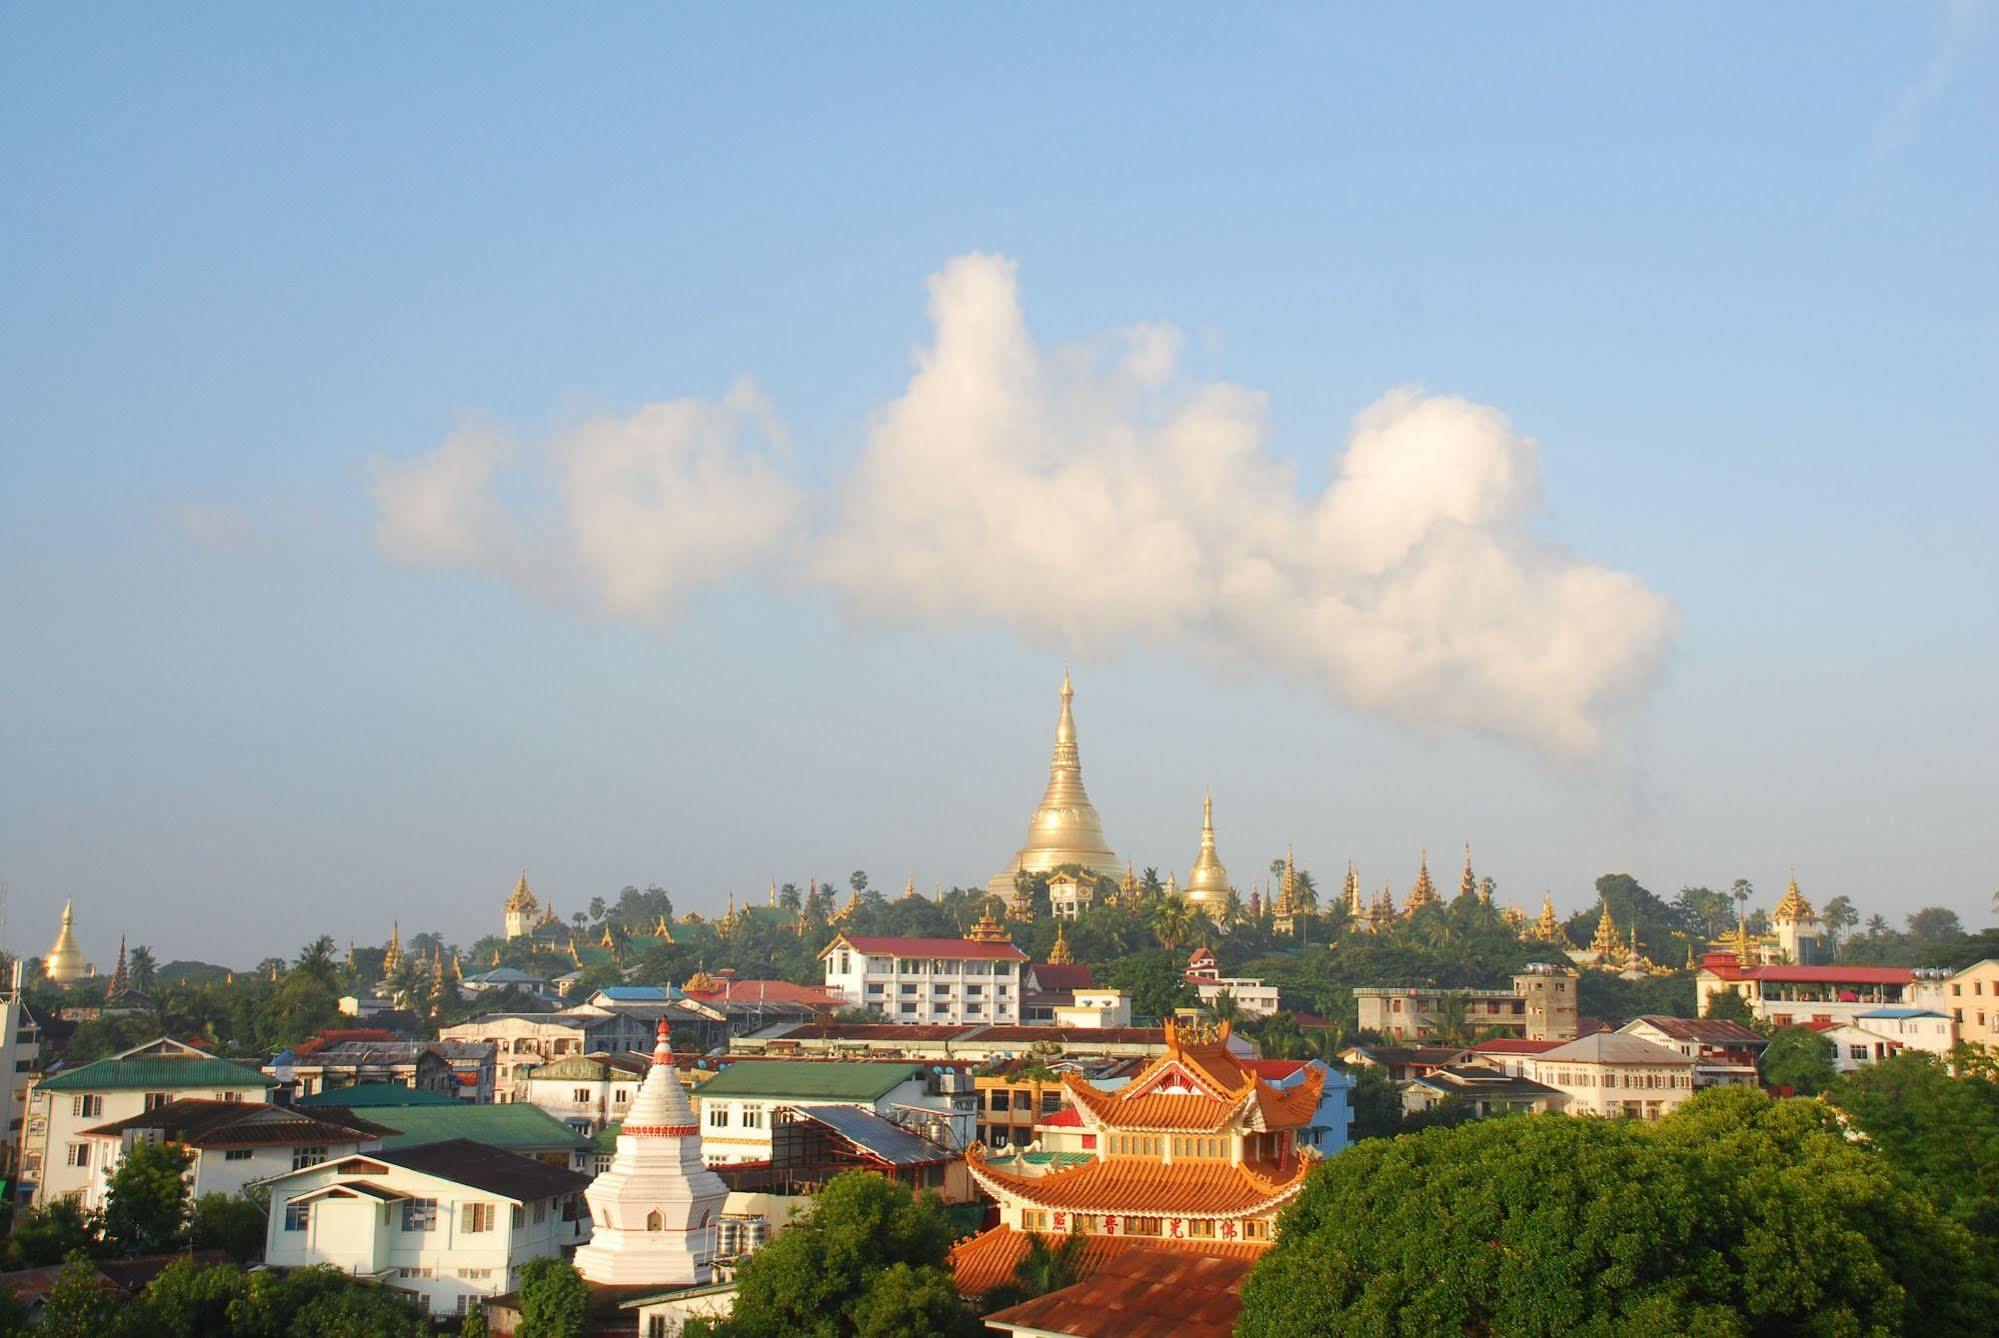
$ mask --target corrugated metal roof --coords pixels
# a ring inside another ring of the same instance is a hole
[[[145,1056],[126,1059],[104,1059],[48,1077],[39,1087],[45,1091],[224,1089],[246,1089],[276,1086],[276,1080],[249,1067],[218,1058]]]
[[[453,1105],[453,1098],[431,1090],[414,1088],[391,1082],[368,1082],[333,1088],[299,1098],[291,1104],[301,1107],[333,1106],[347,1108],[370,1108],[386,1106]]]
[[[801,1117],[830,1129],[870,1154],[894,1166],[920,1166],[950,1161],[952,1154],[872,1113],[850,1106],[801,1107],[797,1112]]]
[[[383,1140],[384,1149],[412,1148],[461,1138],[505,1149],[555,1150],[588,1148],[590,1140],[535,1106],[524,1104],[483,1105],[461,1102],[450,1104],[376,1108],[369,1118],[397,1132]]]

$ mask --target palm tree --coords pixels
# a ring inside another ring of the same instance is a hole
[[[141,945],[132,950],[128,963],[128,977],[132,987],[142,993],[150,993],[155,981],[157,968],[155,958],[149,947]]]
[[[1220,923],[1224,929],[1232,929],[1243,922],[1246,912],[1245,904],[1239,892],[1230,886],[1223,900],[1221,908]]]
[[[334,939],[328,935],[321,935],[303,947],[292,968],[311,978],[331,984],[335,981],[337,974]]]
[[[1216,994],[1208,1004],[1208,1010],[1216,1021],[1234,1024],[1241,1016],[1240,1006],[1232,993],[1225,990]]]
[[[1294,1017],[1288,1012],[1280,1012],[1273,1015],[1263,1023],[1257,1038],[1263,1057],[1274,1059],[1298,1058],[1305,1054],[1306,1040]]]
[[[601,921],[605,916],[607,909],[607,904],[603,896],[593,896],[588,903],[588,914],[592,921]]]
[[[857,869],[850,874],[849,880],[850,888],[857,894],[866,891],[869,885],[869,876],[865,871]]]
[[[1754,893],[1753,885],[1747,879],[1738,879],[1733,882],[1729,895],[1737,904],[1738,916],[1743,914],[1747,903]]]
[[[1030,1244],[1027,1252],[1016,1267],[1014,1277],[1019,1287],[1028,1298],[1044,1295],[1073,1285],[1077,1280],[1086,1238],[1078,1232],[1073,1231],[1054,1246],[1047,1245],[1043,1237],[1030,1233]]]
[[[780,887],[778,895],[778,906],[789,916],[795,916],[803,907],[803,895],[795,883],[787,882]]]
[[[1163,891],[1163,881],[1156,867],[1148,866],[1143,872],[1140,879],[1141,890],[1148,897],[1155,897]]]
[[[1148,916],[1149,924],[1161,944],[1170,953],[1174,952],[1192,936],[1195,922],[1195,911],[1181,898],[1160,897],[1152,906]]]
[[[1432,1023],[1433,1036],[1438,1043],[1451,1046],[1468,1047],[1475,1041],[1474,1030],[1469,1018],[1468,1001],[1462,993],[1446,992],[1441,996]]]

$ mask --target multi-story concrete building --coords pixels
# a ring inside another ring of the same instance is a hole
[[[503,1103],[529,1100],[529,1079],[534,1069],[553,1060],[590,1053],[644,1052],[650,1047],[655,1027],[644,1020],[601,1009],[573,1009],[551,1013],[489,1013],[440,1029],[440,1040],[490,1043],[494,1050],[496,1070],[494,1100]]]
[[[369,1276],[412,1295],[432,1314],[461,1314],[517,1287],[519,1267],[536,1258],[560,1257],[588,1239],[591,1225],[581,1199],[585,1176],[481,1144],[460,1140],[417,1147],[359,1153],[287,1173],[271,1181],[265,1262],[280,1269],[326,1264],[357,1276]]]
[[[1680,1052],[1695,1061],[1693,1076],[1695,1089],[1721,1085],[1757,1086],[1759,1082],[1758,1061],[1768,1042],[1767,1037],[1739,1023],[1723,1019],[1645,1015],[1626,1023],[1618,1031]]]
[[[208,1194],[236,1195],[270,1178],[377,1146],[387,1129],[344,1111],[304,1111],[268,1103],[189,1099],[173,1101],[118,1121],[85,1130],[82,1136],[101,1145],[91,1159],[91,1182],[82,1199],[89,1208],[103,1208],[111,1175],[136,1141],[169,1141],[185,1147],[194,1157],[186,1175],[193,1199]]]
[[[608,1124],[621,1123],[651,1065],[648,1057],[632,1053],[568,1056],[534,1069],[527,1081],[527,1101],[589,1138],[596,1135]]]
[[[934,1069],[918,1064],[886,1062],[746,1061],[733,1064],[702,1085],[693,1096],[702,1127],[704,1155],[711,1164],[763,1161],[770,1159],[773,1109],[848,1105],[866,1110],[947,1149],[960,1150],[974,1141],[978,1101],[971,1076],[952,1069]]]
[[[1463,1000],[1465,1026],[1473,1032],[1535,1040],[1570,1040],[1577,1035],[1577,973],[1561,966],[1535,965],[1514,976],[1510,991],[1418,986],[1358,987],[1353,990],[1358,1003],[1360,1030],[1376,1032],[1391,1041],[1413,1041],[1435,1036],[1446,999]]]
[[[1999,1046],[1999,959],[1985,959],[1950,975],[1942,984],[1939,998],[1933,1006],[1948,1012],[1957,1025],[1957,1039],[1978,1044]]]
[[[1656,1119],[1676,1108],[1693,1095],[1695,1059],[1681,1052],[1634,1036],[1611,1032],[1599,1032],[1558,1047],[1532,1058],[1532,1080],[1559,1090],[1566,1099],[1563,1109],[1568,1113]]]
[[[1010,1024],[1019,1022],[1027,958],[988,915],[963,939],[896,937],[838,934],[821,953],[827,991],[837,993],[847,1007],[867,1008],[897,1023],[985,1023]]]
[[[1213,952],[1202,946],[1192,954],[1184,978],[1194,990],[1204,1006],[1213,1006],[1220,997],[1228,995],[1242,1013],[1254,1016],[1270,1016],[1279,1010],[1279,993],[1276,987],[1256,978],[1222,976]]]
[[[5,1144],[0,1146],[0,1176],[12,1177],[22,1174],[19,1161],[27,1113],[27,1093],[40,1066],[42,1045],[39,1025],[23,1000],[24,962],[17,957],[12,964],[11,978],[5,993],[0,996],[0,1116],[5,1122]]]
[[[1742,953],[1727,951],[1706,953],[1696,979],[1697,1014],[1708,1015],[1713,1001],[1725,992],[1738,993],[1752,1014],[1776,1027],[1852,1022],[1862,1014],[1886,1007],[1943,1008],[1950,1006],[1949,973],[1906,967],[1853,965],[1744,964]]]

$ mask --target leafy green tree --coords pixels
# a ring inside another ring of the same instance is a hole
[[[857,1334],[974,1334],[980,1331],[975,1317],[959,1303],[946,1262],[953,1233],[941,1202],[933,1192],[915,1196],[907,1186],[868,1172],[848,1172],[826,1182],[806,1220],[781,1234],[742,1263],[733,1315],[714,1331],[742,1337],[781,1334],[836,1338]]]
[[[1826,1100],[1843,1112],[1881,1155],[1914,1180],[1942,1210],[1988,1240],[1999,1244],[1999,1086],[1986,1076],[1954,1076],[1930,1055],[1905,1052],[1842,1076],[1828,1089]]]
[[[77,1252],[94,1253],[98,1251],[101,1222],[96,1214],[87,1212],[78,1200],[58,1197],[44,1205],[30,1206],[20,1210],[5,1244],[6,1267],[11,1270],[50,1267],[61,1263]]]
[[[1944,946],[1964,937],[1963,927],[1957,913],[1946,908],[1933,906],[1922,908],[1908,916],[1906,922],[1908,937],[1917,948],[1924,949]]]
[[[187,1258],[171,1263],[146,1290],[143,1300],[146,1331],[161,1338],[201,1338],[205,1335],[231,1333],[232,1311],[248,1290],[248,1277],[234,1265],[206,1266]]]
[[[249,1263],[261,1257],[266,1238],[267,1214],[259,1204],[244,1196],[212,1193],[202,1195],[193,1205],[190,1222],[193,1249],[221,1249],[237,1264]]]
[[[29,1309],[20,1299],[14,1288],[0,1282],[0,1335],[25,1334],[28,1330],[30,1319]]]
[[[1151,1018],[1169,1017],[1177,1008],[1195,1006],[1198,996],[1186,983],[1183,965],[1178,957],[1159,947],[1149,945],[1104,965],[1095,975],[1102,986],[1124,990],[1131,997],[1134,1013]]]
[[[1761,1056],[1759,1068],[1764,1083],[1775,1088],[1786,1089],[1799,1096],[1816,1096],[1831,1086],[1836,1076],[1833,1041],[1808,1027],[1794,1026],[1777,1030]]]
[[[544,1258],[531,1261],[520,1269],[520,1295],[522,1323],[518,1331],[520,1338],[582,1338],[589,1331],[588,1292],[582,1277],[572,1265],[561,1259]]]
[[[483,1306],[475,1305],[467,1311],[462,1320],[458,1332],[458,1338],[488,1338],[489,1329]]]
[[[163,1253],[178,1248],[185,1238],[190,1212],[188,1184],[184,1178],[194,1154],[178,1143],[141,1140],[129,1147],[108,1180],[102,1234],[110,1246],[126,1256]]]
[[[72,1254],[63,1265],[32,1329],[37,1338],[104,1338],[119,1331],[120,1302],[115,1290],[109,1287],[88,1257],[80,1251]]]
[[[1401,1132],[1404,1110],[1400,1091],[1379,1066],[1361,1065],[1349,1071],[1355,1079],[1355,1085],[1348,1096],[1354,1115],[1350,1134],[1355,1142],[1365,1139],[1392,1137]]]
[[[1711,1019],[1734,1021],[1746,1026],[1755,1023],[1755,1016],[1740,991],[1726,988],[1711,995],[1704,1016]]]
[[[1833,942],[1829,945],[1836,954],[1838,944],[1860,921],[1859,913],[1847,896],[1841,895],[1830,898],[1819,911],[1826,933]]]
[[[133,949],[128,962],[128,978],[133,988],[139,991],[148,993],[154,988],[157,972],[157,964],[153,952],[145,945],[139,945]]]
[[[1390,1140],[1369,1140],[1326,1162],[1282,1220],[1279,1237],[1244,1285],[1238,1333],[1253,1338],[1334,1333],[1514,1335],[1681,1333],[1709,1335],[1983,1333],[1996,1300],[1994,1263],[1964,1226],[1948,1219],[1873,1153],[1849,1141],[1830,1109],[1814,1102],[1776,1101],[1750,1088],[1706,1091],[1658,1123],[1550,1117],[1485,1120]]]

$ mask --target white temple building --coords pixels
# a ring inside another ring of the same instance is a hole
[[[729,1191],[719,1176],[704,1165],[699,1125],[673,1065],[667,1023],[661,1022],[651,1066],[624,1117],[611,1166],[584,1191],[594,1225],[591,1240],[576,1251],[573,1263],[588,1281],[610,1285],[694,1286],[710,1282],[717,1224]]]

